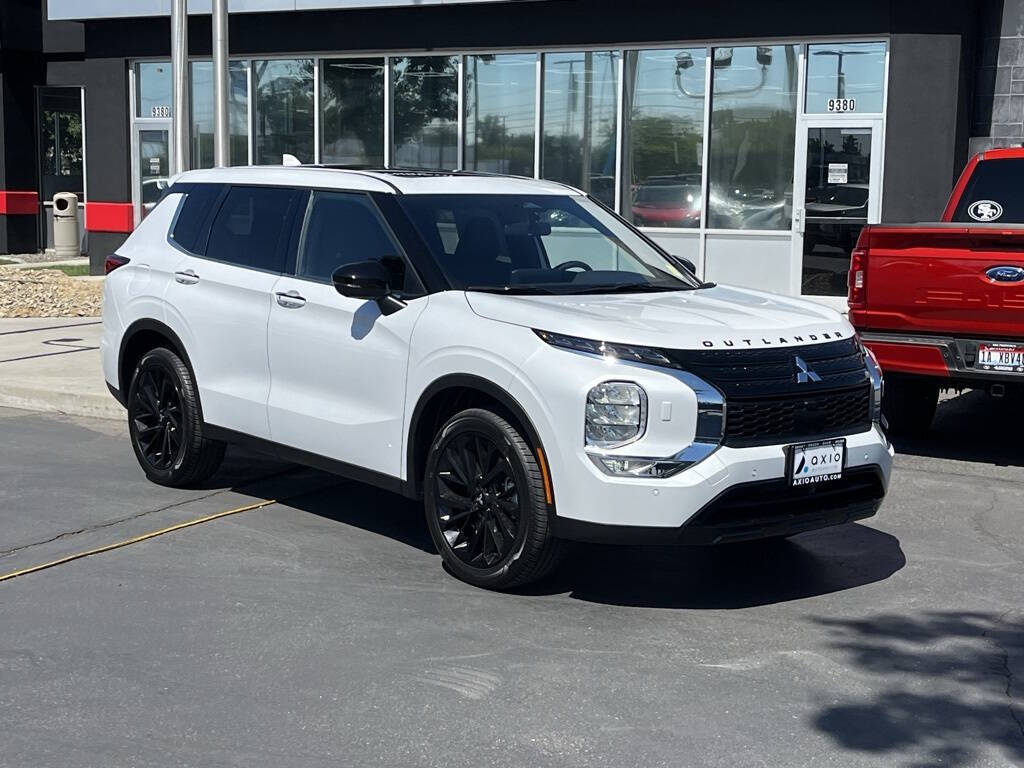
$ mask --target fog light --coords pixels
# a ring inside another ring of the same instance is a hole
[[[626,382],[606,382],[593,387],[588,394],[586,406],[585,427],[585,441],[587,446],[605,449],[616,448],[638,440],[644,432],[646,421],[646,394],[638,385]]]

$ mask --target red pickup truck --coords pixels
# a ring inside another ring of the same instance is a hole
[[[849,286],[850,319],[886,374],[883,412],[893,432],[911,434],[926,431],[932,422],[941,388],[983,388],[999,398],[1014,388],[1024,388],[1024,148],[990,150],[973,158],[957,182],[940,222],[930,224],[865,226],[852,253]]]

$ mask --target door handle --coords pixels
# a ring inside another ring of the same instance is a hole
[[[175,272],[174,276],[176,281],[177,282],[184,285],[192,285],[198,283],[200,278],[193,270],[189,269],[183,271]]]
[[[300,295],[296,290],[290,290],[286,292],[278,292],[275,294],[277,303],[284,308],[295,309],[303,307],[306,303],[306,299]]]

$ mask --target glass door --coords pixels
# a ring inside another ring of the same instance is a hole
[[[794,250],[796,293],[841,309],[846,309],[847,281],[851,253],[865,224],[879,222],[880,209],[882,132],[880,120],[822,118],[804,121],[798,132],[798,172],[794,192]]]
[[[171,174],[171,150],[170,139],[171,125],[169,120],[151,120],[139,121],[134,125],[133,146],[133,198],[135,205],[136,224],[142,220],[161,198],[164,191],[169,185],[168,180]]]

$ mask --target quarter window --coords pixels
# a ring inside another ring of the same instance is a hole
[[[206,252],[207,258],[270,272],[283,272],[292,204],[300,195],[308,193],[296,189],[261,187],[234,187],[227,195],[213,223]]]
[[[297,277],[329,283],[335,270],[346,264],[369,260],[382,262],[392,274],[394,287],[404,292],[417,292],[420,286],[411,271],[406,266],[402,252],[372,201],[365,194],[353,193],[314,192],[300,244]]]
[[[172,241],[184,250],[197,255],[203,255],[212,219],[210,211],[224,188],[220,185],[210,184],[200,184],[194,186],[188,191],[174,224],[171,234]]]

